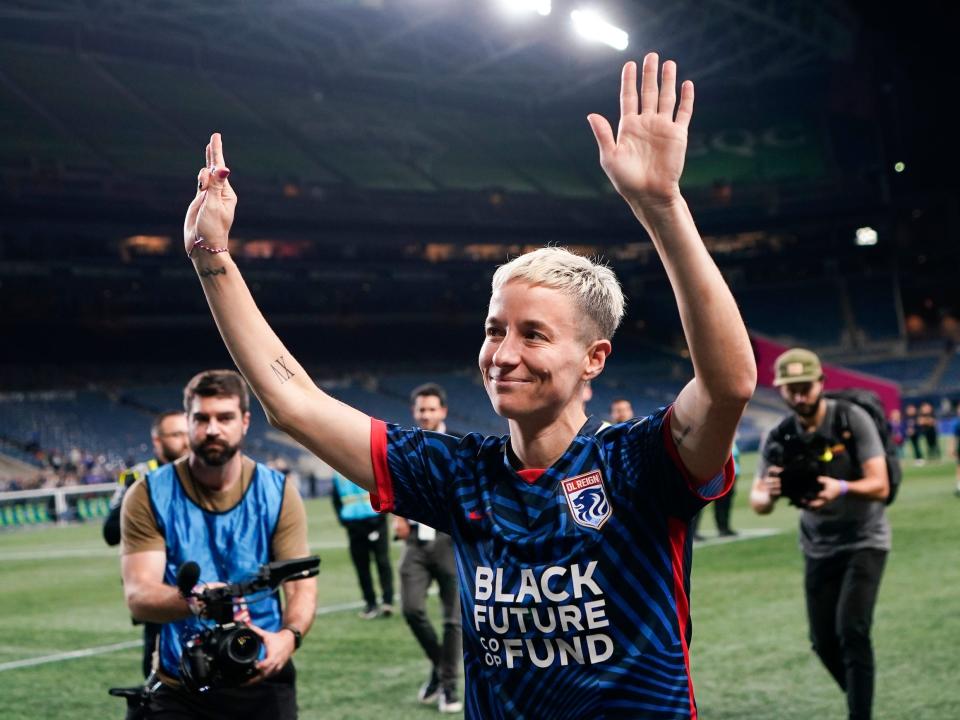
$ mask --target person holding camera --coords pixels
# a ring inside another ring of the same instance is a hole
[[[795,347],[776,359],[774,384],[793,412],[766,437],[750,497],[751,507],[759,514],[770,513],[782,495],[800,508],[800,545],[805,558],[805,589],[810,635],[814,650],[846,695],[850,720],[863,720],[871,717],[874,688],[875,665],[870,634],[875,603],[888,552],[891,548],[891,529],[885,513],[885,501],[891,491],[884,445],[875,423],[864,409],[846,400],[823,397],[824,376],[819,358],[810,350]]]
[[[276,594],[262,593],[234,600],[234,623],[248,626],[258,636],[264,647],[252,677],[241,686],[215,683],[205,693],[190,692],[181,680],[181,659],[187,639],[208,627],[205,605],[178,588],[178,569],[193,563],[201,584],[208,587],[247,580],[268,562],[305,557],[308,553],[305,510],[297,488],[278,473],[240,453],[250,420],[248,389],[240,374],[229,370],[210,370],[197,374],[184,389],[190,448],[188,455],[155,471],[132,486],[123,501],[121,518],[123,583],[128,608],[135,619],[163,624],[154,669],[160,684],[132,717],[153,718],[296,718],[295,670],[290,659],[310,628],[316,610],[316,582],[313,578],[283,582],[284,608]],[[213,676],[229,668],[205,668]]]

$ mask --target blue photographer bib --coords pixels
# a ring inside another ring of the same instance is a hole
[[[248,487],[241,500],[227,512],[217,512],[203,509],[186,493],[175,470],[175,463],[164,466],[150,474],[147,483],[152,510],[166,546],[165,584],[176,586],[177,571],[184,562],[193,561],[200,566],[200,582],[238,582],[254,576],[261,565],[271,561],[271,543],[280,515],[284,493],[285,476],[261,464],[256,464]],[[168,676],[178,678],[182,642],[209,625],[209,620],[189,619],[163,624],[160,637],[160,668]],[[275,593],[247,598],[251,623],[263,629],[275,632],[281,628],[282,620],[279,598]]]

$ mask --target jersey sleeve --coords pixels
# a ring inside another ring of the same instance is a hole
[[[377,512],[389,512],[449,533],[451,524],[450,502],[451,488],[458,472],[458,449],[460,441],[456,438],[445,434],[405,428],[371,419],[371,451],[377,491],[371,494],[371,505]]]
[[[628,436],[637,477],[642,480],[638,485],[638,492],[648,494],[668,515],[684,520],[690,520],[709,502],[724,496],[732,489],[735,477],[733,458],[730,456],[714,478],[705,484],[697,484],[680,457],[670,429],[671,406],[633,424],[628,432]]]

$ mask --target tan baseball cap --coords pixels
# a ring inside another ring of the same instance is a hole
[[[803,348],[792,348],[779,356],[775,362],[775,376],[773,384],[777,387],[792,383],[812,382],[820,380],[823,375],[821,363],[817,355],[811,351]]]

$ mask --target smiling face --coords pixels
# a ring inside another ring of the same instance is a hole
[[[479,363],[485,387],[494,409],[500,415],[509,419],[519,419],[541,416],[545,418],[555,417],[573,405],[582,414],[581,390],[583,382],[600,374],[610,349],[609,340],[586,340],[584,323],[579,317],[575,303],[570,296],[554,289],[517,280],[506,283],[492,293],[485,330],[485,340],[480,350]]]

